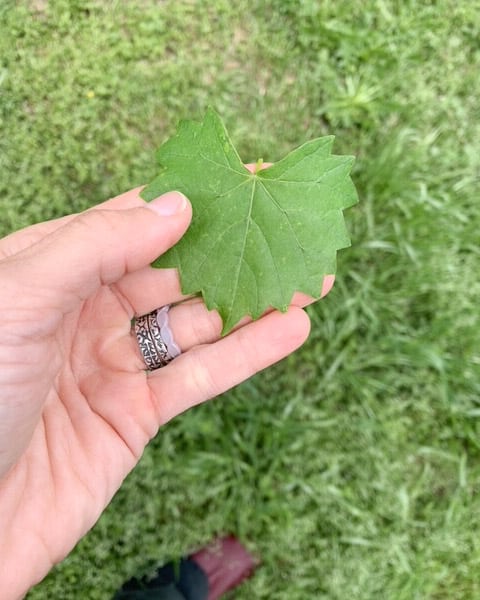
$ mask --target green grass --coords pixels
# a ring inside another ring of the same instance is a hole
[[[472,1],[314,0],[162,1],[68,0],[5,1],[0,8],[0,229],[3,234],[29,223],[76,211],[149,180],[156,173],[153,152],[183,117],[198,118],[210,103],[222,114],[245,161],[274,160],[311,137],[334,132],[337,152],[358,155],[354,175],[362,202],[346,214],[354,246],[340,254],[337,284],[329,297],[310,310],[313,323],[311,338],[297,354],[224,396],[177,419],[160,432],[94,529],[59,567],[29,595],[29,599],[108,599],[123,580],[200,545],[219,532],[234,531],[262,558],[262,568],[233,597],[240,599],[472,600],[480,597],[480,335],[478,323],[480,125],[479,121],[480,11]]]

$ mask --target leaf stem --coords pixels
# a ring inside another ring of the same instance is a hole
[[[255,168],[255,169],[254,173],[256,174],[262,169],[263,161],[264,163],[263,158],[259,158],[256,163]]]

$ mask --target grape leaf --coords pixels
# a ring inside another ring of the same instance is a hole
[[[160,147],[157,157],[162,169],[152,183],[143,190],[142,197],[148,201],[170,190],[180,190],[190,199],[193,209],[192,223],[186,234],[175,246],[153,263],[156,268],[176,267],[179,271],[183,294],[196,294],[201,292],[208,309],[217,309],[223,321],[223,334],[228,333],[245,314],[257,319],[270,306],[283,311],[287,310],[295,290],[319,298],[324,275],[335,273],[337,250],[351,245],[341,211],[357,202],[356,190],[349,175],[355,157],[331,155],[334,136],[323,137],[307,142],[268,168],[251,173],[246,169],[234,147],[220,117],[213,109],[209,109],[202,122],[182,121],[175,135]]]

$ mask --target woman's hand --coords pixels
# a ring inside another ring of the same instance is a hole
[[[227,337],[220,339],[221,322],[218,314],[208,311],[198,299],[190,300],[170,310],[171,329],[183,353],[165,367],[148,374],[131,329],[131,318],[183,299],[176,271],[151,269],[150,262],[178,241],[190,224],[191,204],[175,191],[147,205],[140,197],[138,188],[83,213],[30,227],[0,240],[0,573],[0,586],[6,599],[20,597],[70,551],[78,540],[91,528],[160,426],[177,414],[232,387],[296,349],[308,336],[309,320],[302,309],[293,305],[285,315],[273,311],[255,322],[245,322]],[[324,294],[333,284],[333,278],[325,279]],[[298,296],[298,303],[305,304],[308,299]]]

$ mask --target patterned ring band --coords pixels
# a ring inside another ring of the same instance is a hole
[[[181,353],[180,349],[174,341],[173,336],[168,324],[168,312],[171,306],[167,305],[148,314],[140,317],[135,320],[134,328],[139,347],[148,371],[152,371],[166,365]]]

